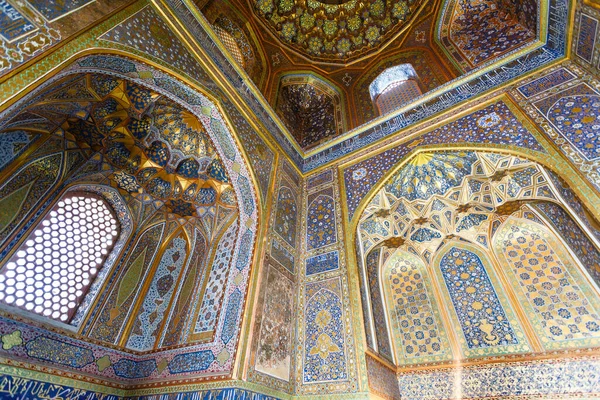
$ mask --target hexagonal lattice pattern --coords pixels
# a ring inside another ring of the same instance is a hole
[[[103,264],[119,234],[119,229],[117,220],[106,201],[100,197],[89,193],[68,193],[55,206],[38,225],[4,267],[0,275],[0,301],[48,317],[67,323],[74,313]]]

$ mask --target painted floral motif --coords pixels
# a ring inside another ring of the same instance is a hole
[[[338,294],[326,288],[322,288],[307,301],[306,310],[306,344],[304,360],[304,383],[340,380],[347,378],[347,369],[345,355],[345,340],[344,336],[342,303]]]
[[[459,320],[469,348],[496,346],[504,346],[518,343],[517,338],[493,287],[483,263],[477,255],[469,250],[453,247],[446,252],[440,261],[440,268],[453,303],[455,312]]]
[[[325,195],[320,195],[309,205],[308,212],[307,239],[307,246],[308,250],[317,249],[335,243],[337,240],[336,236],[335,215],[335,204],[332,197]]]

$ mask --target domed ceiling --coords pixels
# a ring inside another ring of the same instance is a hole
[[[402,28],[424,0],[366,0],[253,0],[253,10],[277,38],[295,50],[314,60],[345,62],[376,49]]]
[[[43,99],[26,110],[27,115],[42,116],[48,120],[81,148],[98,152],[115,170],[111,179],[118,188],[134,195],[145,194],[164,204],[169,212],[182,217],[198,217],[219,206],[232,211],[236,209],[237,200],[225,168],[206,131],[197,117],[168,98],[136,84],[104,75],[86,75],[57,83]]]

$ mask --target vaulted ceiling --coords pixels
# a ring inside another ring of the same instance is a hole
[[[197,4],[212,25],[225,47],[240,66],[244,69],[277,113],[301,151],[308,151],[322,146],[381,115],[370,96],[368,89],[371,82],[386,69],[401,64],[411,64],[417,73],[421,92],[426,93],[453,79],[496,62],[519,50],[536,43],[541,24],[538,14],[539,4],[535,1],[492,0],[465,2],[454,0],[245,0],[196,0]],[[303,82],[297,87],[281,84],[290,74],[312,76],[339,93],[337,107],[340,120],[322,121],[322,102],[315,98],[312,107],[307,102],[294,104],[288,92],[307,94],[295,97],[298,103],[309,93],[322,93],[316,88]],[[291,115],[297,112],[315,116],[316,126],[299,115]],[[319,121],[328,123],[323,128]]]

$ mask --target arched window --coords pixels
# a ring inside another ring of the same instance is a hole
[[[229,52],[236,62],[243,68],[245,68],[245,59],[239,46],[232,34],[227,31],[222,27],[218,25],[213,25],[213,29],[219,38],[222,43]]]
[[[386,114],[408,103],[422,94],[419,84],[419,79],[417,74],[411,64],[402,64],[384,70],[369,86],[369,90],[371,98],[380,115]]]
[[[120,230],[118,219],[110,206],[103,197],[89,192],[68,192],[60,198],[24,241],[0,271],[0,302],[13,306],[66,323],[70,321],[86,294],[119,236]]]

